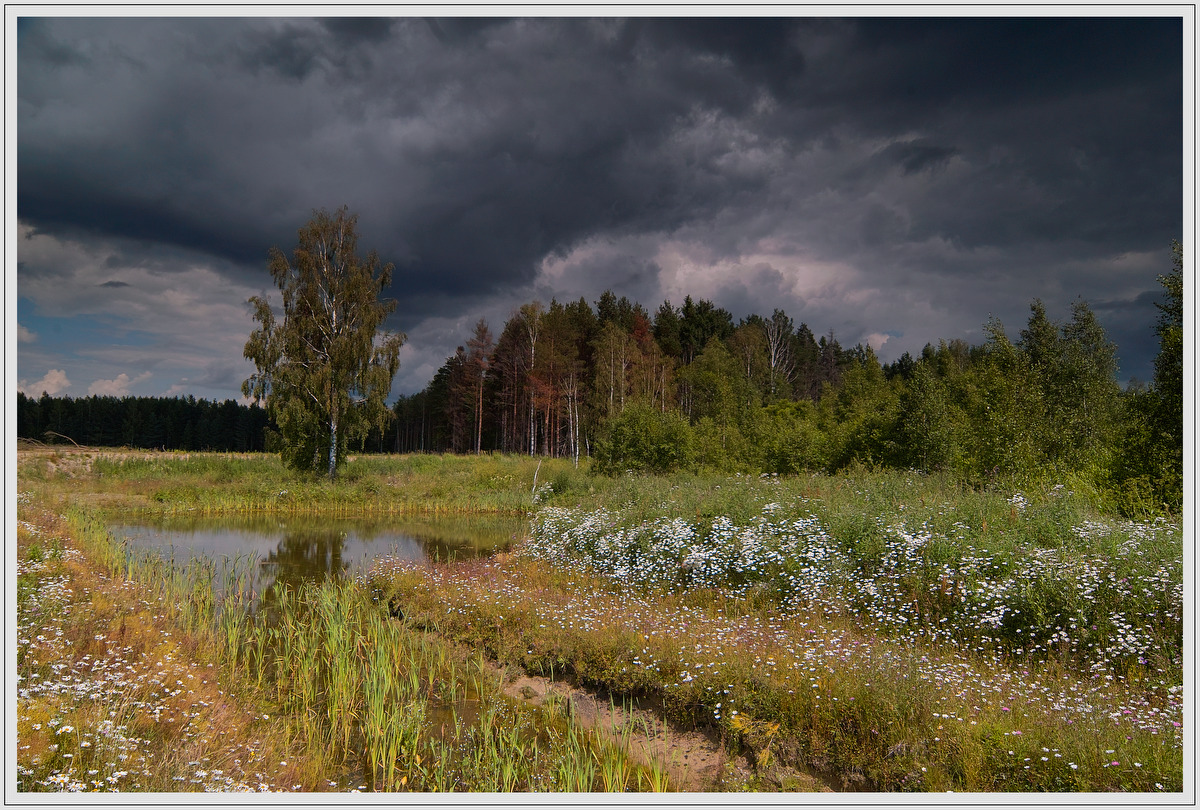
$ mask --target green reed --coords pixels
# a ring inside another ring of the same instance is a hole
[[[610,739],[582,728],[552,699],[544,709],[521,705],[501,695],[505,679],[480,652],[471,660],[453,649],[436,632],[416,631],[393,619],[367,597],[365,587],[344,579],[293,587],[281,582],[260,595],[253,592],[255,559],[239,556],[217,564],[201,559],[181,562],[118,545],[97,522],[89,524],[109,550],[109,561],[163,594],[174,621],[207,635],[241,693],[271,705],[277,727],[292,743],[313,749],[324,766],[339,771],[360,766],[375,790],[627,790],[650,784],[649,770],[634,765],[623,747],[629,745],[629,733]],[[460,708],[475,705],[481,709],[471,722],[464,721]],[[435,729],[430,718],[447,711],[453,720]]]

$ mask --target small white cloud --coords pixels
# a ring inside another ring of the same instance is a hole
[[[146,372],[131,380],[126,373],[121,373],[113,380],[96,380],[88,388],[88,395],[123,397],[130,393],[130,387],[143,381],[151,376],[151,372]]]
[[[23,380],[19,381],[18,390],[29,396],[40,397],[43,392],[54,397],[71,386],[65,372],[58,369],[52,369],[39,381],[30,384]]]
[[[168,398],[174,397],[187,392],[191,389],[188,383],[188,378],[184,377],[181,382],[171,385],[162,395],[163,397]]]
[[[23,343],[30,343],[35,342],[37,338],[35,333],[32,332],[22,324],[18,323],[17,326],[17,334],[18,342]]]
[[[877,333],[873,333],[866,336],[865,341],[871,348],[873,350],[877,352],[891,339],[892,335]]]

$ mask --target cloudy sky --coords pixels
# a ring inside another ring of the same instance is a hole
[[[251,368],[241,350],[253,327],[247,297],[274,291],[266,264],[272,245],[289,252],[314,209],[346,206],[359,215],[360,245],[394,264],[392,328],[408,334],[393,393],[419,391],[482,315],[498,331],[515,307],[534,298],[595,301],[607,287],[654,310],[664,299],[709,298],[738,317],[780,309],[846,345],[869,342],[885,362],[942,338],[982,342],[982,324],[995,315],[1015,337],[1037,296],[1060,321],[1078,296],[1089,302],[1119,347],[1122,380],[1152,376],[1157,274],[1170,271],[1170,240],[1184,237],[1185,68],[1182,19],[931,19],[827,18],[763,19],[67,18],[17,19],[15,96],[8,94],[9,121],[16,120],[16,210],[9,213],[17,271],[7,319],[19,387],[31,395],[135,394],[235,398]]]

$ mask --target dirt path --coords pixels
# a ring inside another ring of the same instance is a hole
[[[512,699],[539,705],[556,699],[563,701],[571,717],[584,728],[614,740],[625,739],[633,757],[643,764],[657,763],[666,768],[673,785],[684,792],[699,792],[735,789],[755,777],[755,771],[748,757],[730,755],[714,734],[684,728],[664,718],[654,709],[640,707],[626,699],[616,699],[560,681],[526,674],[494,663],[494,672],[508,671],[502,690]],[[772,765],[768,780],[772,783],[799,792],[833,792],[833,788],[814,775]],[[634,728],[633,734],[623,735],[622,729]]]

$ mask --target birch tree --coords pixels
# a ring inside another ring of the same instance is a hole
[[[536,300],[520,307],[518,316],[524,328],[528,340],[529,360],[527,368],[529,396],[529,456],[535,455],[537,430],[536,425],[536,399],[533,392],[534,384],[533,376],[536,364],[536,350],[544,309],[540,301]]]
[[[269,267],[273,279],[282,294],[283,320],[278,322],[267,298],[259,296],[249,298],[255,321],[260,324],[244,346],[244,356],[254,362],[257,370],[242,386],[243,395],[264,403],[279,427],[285,445],[281,454],[288,467],[304,470],[326,470],[332,480],[351,440],[365,436],[373,426],[383,428],[391,412],[384,404],[399,365],[398,352],[406,336],[380,329],[397,302],[379,298],[391,279],[392,264],[382,265],[373,250],[364,260],[357,255],[357,218],[343,207],[332,215],[321,209],[298,233],[298,244],[290,259],[278,248],[271,249]]]
[[[769,371],[769,395],[772,400],[776,398],[780,384],[789,392],[794,372],[794,360],[791,349],[795,331],[793,321],[781,310],[776,308],[770,320],[761,320],[767,351],[767,363]]]

